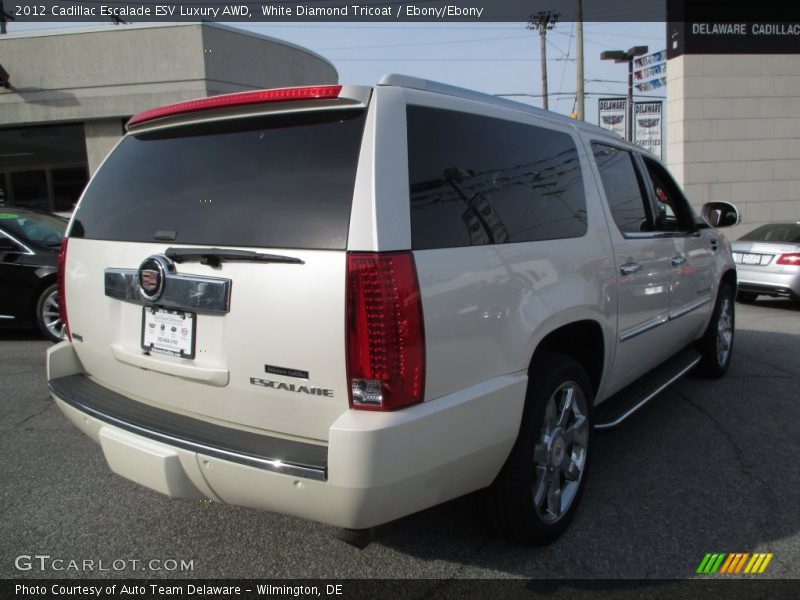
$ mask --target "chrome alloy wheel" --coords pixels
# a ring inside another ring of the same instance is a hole
[[[66,339],[66,329],[60,317],[57,289],[55,289],[47,295],[41,307],[41,319],[43,324],[54,339],[62,340]]]
[[[546,523],[555,523],[567,512],[576,496],[586,466],[589,435],[587,402],[581,386],[573,381],[565,381],[549,398],[545,407],[543,421],[534,450],[533,461],[534,472],[533,497],[535,507],[541,520]]]
[[[717,324],[716,351],[716,358],[719,365],[722,366],[727,364],[731,350],[733,338],[733,302],[729,294],[720,298],[720,303]]]

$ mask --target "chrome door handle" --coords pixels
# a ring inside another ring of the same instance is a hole
[[[683,256],[678,256],[672,257],[671,262],[672,266],[677,267],[682,265],[686,263],[686,258]]]
[[[640,270],[643,267],[639,264],[630,262],[624,264],[620,266],[620,270],[621,274],[626,275],[630,275]]]

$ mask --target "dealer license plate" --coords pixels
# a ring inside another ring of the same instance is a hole
[[[753,265],[760,264],[761,259],[761,255],[757,254],[746,253],[742,255],[742,264],[748,264]]]
[[[192,313],[165,309],[143,307],[141,346],[146,351],[193,359],[195,355],[196,314]]]

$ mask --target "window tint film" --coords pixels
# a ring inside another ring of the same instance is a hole
[[[109,157],[90,184],[78,210],[71,236],[97,239],[144,242],[157,240],[196,245],[264,246],[282,248],[345,249],[359,151],[364,122],[364,111],[327,111],[213,122],[128,136]]]
[[[414,250],[577,237],[586,233],[586,202],[576,147],[569,135],[543,128],[469,114],[410,105],[407,110],[412,243]]]
[[[645,202],[630,152],[602,144],[593,143],[592,147],[594,155],[600,174],[605,193],[613,218],[621,232],[628,233],[647,231],[651,229],[645,208]]]

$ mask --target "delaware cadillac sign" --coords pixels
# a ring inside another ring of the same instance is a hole
[[[721,2],[710,0],[667,0],[667,47],[668,59],[685,54],[800,54],[800,3],[796,0],[728,0]]]
[[[800,54],[800,21],[798,22],[772,23],[753,22],[749,23],[711,22],[669,22],[667,34],[667,50],[668,58],[672,58],[685,54]]]

